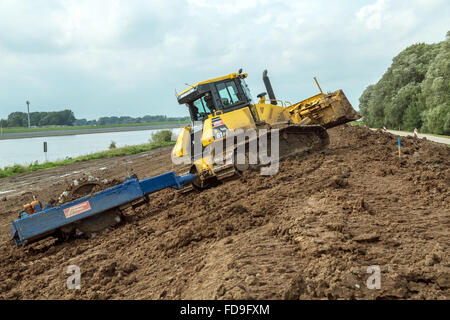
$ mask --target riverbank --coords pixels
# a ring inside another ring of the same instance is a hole
[[[133,131],[153,130],[170,129],[178,128],[187,124],[188,123],[168,122],[163,123],[147,124],[122,125],[108,126],[89,126],[69,127],[47,128],[35,128],[29,129],[21,128],[3,129],[3,133],[0,136],[0,140],[30,138],[54,136],[61,136],[87,134]]]
[[[153,143],[130,146],[108,150],[77,157],[73,158],[69,158],[61,161],[48,162],[42,163],[37,163],[26,166],[20,165],[8,166],[0,169],[0,179],[24,173],[27,173],[42,170],[50,169],[63,166],[74,163],[100,159],[110,158],[119,156],[132,155],[149,151],[155,149],[174,145],[176,142],[153,142]]]

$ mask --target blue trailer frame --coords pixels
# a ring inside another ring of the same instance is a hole
[[[11,237],[15,242],[18,247],[44,238],[52,234],[60,228],[78,221],[98,215],[111,209],[119,207],[139,199],[151,193],[170,187],[177,189],[181,189],[183,185],[190,182],[194,179],[195,175],[189,174],[182,176],[178,176],[172,171],[157,176],[139,181],[137,178],[126,178],[124,182],[120,184],[90,195],[64,204],[60,206],[52,207],[49,205],[42,210],[33,214],[14,221],[10,230]]]

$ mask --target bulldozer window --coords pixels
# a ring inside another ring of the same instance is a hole
[[[213,111],[208,108],[206,101],[205,103],[205,96],[202,96],[202,97],[196,100],[192,103],[192,108],[194,116],[194,120],[203,120],[207,118],[208,118],[208,114],[211,114],[212,112]]]
[[[226,108],[240,102],[240,100],[238,96],[238,91],[236,86],[234,82],[232,81],[228,81],[230,82],[226,82],[218,84],[216,86],[223,105]]]
[[[247,84],[243,78],[241,81],[242,85],[241,86],[244,92],[244,93],[249,101],[253,100],[252,99],[249,88],[248,88]]]

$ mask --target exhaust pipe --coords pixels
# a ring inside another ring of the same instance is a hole
[[[269,99],[274,100],[276,99],[274,93],[269,79],[267,75],[267,70],[264,70],[263,73],[263,81],[266,88],[267,94],[268,92]],[[271,101],[271,104],[276,105],[277,105],[277,102],[275,101]]]

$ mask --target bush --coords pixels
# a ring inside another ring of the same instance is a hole
[[[110,151],[112,149],[116,149],[116,142],[115,141],[111,141],[111,143],[109,147]]]
[[[424,129],[427,131],[435,134],[448,135],[450,134],[450,104],[443,104],[438,106],[423,113],[424,123]]]
[[[152,133],[151,137],[150,142],[153,143],[170,142],[172,137],[172,131],[170,130],[163,130],[159,131]]]

